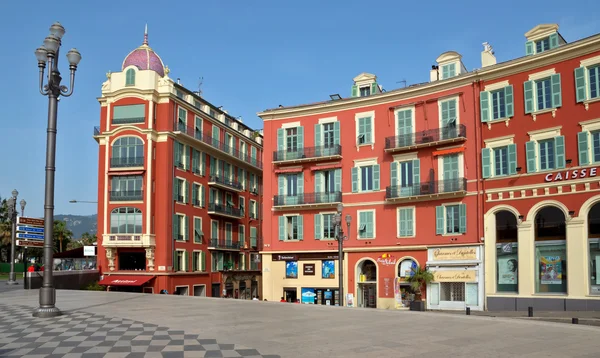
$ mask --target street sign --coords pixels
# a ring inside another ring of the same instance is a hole
[[[39,241],[21,240],[16,240],[16,244],[17,246],[26,247],[43,247],[44,243],[43,241]]]
[[[44,220],[42,219],[33,218],[25,217],[18,217],[17,222],[17,224],[22,225],[36,226],[43,227],[44,225]]]
[[[44,228],[38,227],[26,226],[18,225],[16,229],[17,231],[22,232],[36,233],[43,234],[44,232]]]
[[[44,235],[24,233],[20,232],[17,232],[16,235],[16,239],[20,239],[37,240],[44,240]]]

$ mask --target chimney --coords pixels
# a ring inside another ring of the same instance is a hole
[[[431,82],[439,80],[439,66],[437,65],[432,65],[431,67],[430,76],[430,80]]]
[[[484,49],[481,54],[482,67],[486,67],[488,66],[495,65],[497,62],[492,46],[489,43],[485,42],[483,43]]]

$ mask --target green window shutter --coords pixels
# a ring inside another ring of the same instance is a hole
[[[525,108],[525,112],[526,114],[533,113],[534,111],[534,94],[533,89],[534,85],[534,81],[528,81],[524,82],[524,92]]]
[[[526,150],[527,168],[527,172],[530,173],[535,172],[537,171],[536,150],[536,143],[533,141],[528,141],[530,142],[526,142]]]
[[[178,197],[178,179],[175,177],[174,177],[172,182],[173,188],[173,200],[177,201]]]
[[[553,49],[559,46],[559,42],[558,35],[557,33],[554,33],[549,36],[549,43],[550,49]]]
[[[462,233],[466,233],[467,229],[467,221],[466,204],[459,204],[459,232]]]
[[[285,233],[286,217],[284,216],[280,216],[278,219],[278,230],[279,241],[285,241]]]
[[[508,174],[510,175],[514,175],[516,174],[517,162],[516,144],[509,144],[507,149],[508,155]]]
[[[552,102],[552,106],[553,108],[557,108],[562,106],[561,82],[561,77],[560,73],[552,75],[551,76],[551,84]]]
[[[340,122],[336,121],[335,123],[334,121],[334,144],[340,145]]]
[[[180,150],[179,143],[176,141],[174,141],[173,144],[173,160],[174,166],[179,166],[180,162],[181,155]]]
[[[314,129],[315,137],[314,139],[315,147],[320,147],[322,144],[322,137],[321,139],[322,133],[322,125],[318,123],[319,124],[315,124]]]
[[[579,67],[574,70],[575,83],[576,91],[576,99],[577,103],[581,103],[587,99],[587,94],[585,76],[586,74],[585,67]]]
[[[341,189],[342,185],[341,180],[342,170],[340,169],[335,169],[334,174],[334,189],[336,192],[340,192],[342,191]]]
[[[555,153],[556,167],[557,169],[561,169],[565,167],[566,163],[565,162],[565,149],[564,136],[558,136],[554,138],[555,146]]]
[[[197,257],[193,252],[192,260],[192,264],[191,271],[196,271],[197,266],[198,267]]]
[[[322,191],[322,181],[323,173],[320,171],[315,171],[314,181],[314,185],[315,193],[321,193]]]
[[[533,41],[527,41],[525,45],[526,47],[526,56],[533,55],[534,53],[534,45]]]
[[[201,235],[202,231],[201,223],[201,219],[199,218],[194,218],[194,230],[193,234],[194,238],[194,242],[201,242],[201,236],[199,236],[200,237],[196,238],[197,235],[196,232],[198,232],[198,236],[199,235]]]
[[[588,139],[588,133],[589,132],[585,131],[584,132],[580,132],[577,134],[578,142],[579,164],[581,166],[590,164],[589,156]]]
[[[304,135],[303,126],[298,126],[297,129],[298,147],[298,149],[301,153],[304,146]]]
[[[482,148],[481,157],[482,155],[482,177],[485,178],[489,178],[491,175],[491,158],[492,150],[489,148]]]
[[[358,95],[358,87],[357,85],[353,85],[351,91],[351,97],[357,97]]]
[[[509,85],[504,88],[505,100],[505,115],[508,119],[509,118],[514,116],[514,104],[513,85]]]
[[[205,153],[201,153],[201,174],[204,175],[206,174],[205,168],[206,166],[206,157]]]
[[[129,69],[126,73],[126,86],[134,85],[135,83],[135,72],[133,69]]]
[[[208,189],[209,191],[209,204],[211,204],[215,202],[214,193],[212,189]]]
[[[279,175],[278,178],[278,195],[282,196],[285,195],[285,188],[286,176],[284,175]]]
[[[371,89],[371,94],[375,94],[379,93],[379,89],[377,84],[375,81],[373,84],[372,82]]]
[[[184,241],[189,241],[189,217],[185,216],[184,219]]]
[[[201,262],[200,268],[202,272],[206,271],[206,256],[204,251],[203,250],[200,254]]]
[[[298,236],[298,240],[302,241],[303,239],[303,217],[304,216],[300,215],[298,216],[297,217],[297,226]]]
[[[205,207],[205,191],[204,187],[200,187],[200,195],[201,207]]]
[[[378,164],[374,165],[373,166],[373,190],[376,191],[380,190],[380,165]]]
[[[400,209],[399,212],[399,236],[402,237],[406,237],[407,235],[407,218],[406,220],[407,209]]]
[[[193,271],[194,269],[191,265],[192,263],[190,259],[192,252],[187,251],[186,264],[186,271]]]
[[[198,173],[199,169],[199,153],[197,150],[193,149],[192,150],[192,172],[196,174]]]
[[[314,231],[315,240],[319,240],[322,239],[323,230],[322,229],[322,215],[320,214],[316,214],[314,215],[314,219],[315,233]]]
[[[373,212],[367,212],[365,216],[366,220],[366,225],[367,237],[369,238],[373,238],[374,236],[374,227]]]
[[[297,179],[297,192],[299,196],[302,196],[304,192],[304,173],[299,173]]]
[[[177,260],[177,250],[173,251],[173,271],[179,271],[179,266]]]
[[[213,125],[212,129],[212,133],[213,141],[220,141],[220,130],[218,126],[214,125]]]
[[[192,195],[193,199],[195,199],[199,198],[199,187],[197,185],[193,185],[192,188]],[[195,202],[194,205],[196,205]]]
[[[440,235],[444,234],[445,231],[444,226],[444,207],[442,206],[436,206],[436,235]]]
[[[421,187],[420,186],[420,160],[418,159],[416,159],[412,161],[413,169],[413,185],[417,188]]]
[[[393,187],[398,185],[398,163],[394,161],[390,163],[390,186],[392,186]]]
[[[216,172],[216,161],[214,157],[209,157],[210,159],[210,176],[214,176]]]
[[[414,209],[412,208],[407,208],[409,209],[405,209],[406,213],[406,236],[414,236],[414,225],[413,221],[414,213],[413,214]]]
[[[446,79],[449,78],[449,67],[448,65],[444,65],[443,67],[442,65],[442,79]]]
[[[488,91],[483,91],[481,92],[480,93],[480,104],[481,118],[481,122],[486,122],[490,121],[491,117],[490,108],[490,92]]]
[[[365,135],[366,143],[373,143],[372,136],[373,138],[372,131],[372,119],[373,118],[369,117],[365,120]]]
[[[358,192],[359,183],[358,180],[358,167],[357,169],[356,167],[351,169],[352,188],[352,192],[356,193],[357,192]]]
[[[189,190],[186,186],[186,202],[189,204],[193,203],[192,202],[192,195],[190,195],[192,192],[193,184],[191,181],[189,184]]]
[[[173,228],[173,240],[177,240],[180,231],[179,228],[179,216],[176,214],[174,214],[173,217],[172,230]]]

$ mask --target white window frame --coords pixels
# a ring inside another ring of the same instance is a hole
[[[327,211],[325,212],[321,212],[317,213],[321,216],[319,216],[321,223],[321,227],[323,231],[324,225],[324,219],[323,215],[328,215],[332,214],[334,215],[338,213],[335,211]],[[335,241],[335,237],[333,238],[324,238],[324,236],[322,236],[321,241]],[[348,236],[351,234],[347,233]]]
[[[364,159],[354,160],[354,168],[358,168],[358,189],[357,193],[360,193],[375,192],[374,190],[364,191],[363,192],[361,188],[362,186],[362,176],[361,167],[368,166],[373,166],[378,164],[378,158],[366,158],[368,159]],[[381,165],[380,167],[380,191],[381,189]]]
[[[446,62],[442,64],[439,64],[441,81],[442,80],[443,80],[455,77],[461,74],[460,70],[461,66],[460,61],[456,60],[451,60],[453,61]],[[452,64],[456,65],[455,66],[455,72],[453,76],[443,78],[443,68]]]
[[[284,235],[284,242],[297,242],[301,241],[297,238],[295,239],[287,239],[289,238],[288,231],[288,218],[291,217],[298,217],[302,216],[301,214],[297,213],[291,213],[287,214],[284,214],[283,217],[285,218],[285,222],[284,229],[285,230]]]
[[[177,217],[179,230],[178,234],[178,238],[174,241],[181,242],[185,242],[184,227],[183,227],[185,222],[186,216],[185,214],[180,212],[176,212],[175,214]],[[179,237],[180,236],[184,239],[180,240],[179,241]]]
[[[397,233],[397,237],[398,239],[405,238],[415,238],[416,236],[416,227],[417,229],[416,220],[416,206],[400,206],[396,208],[396,217]],[[412,229],[413,235],[409,236],[401,236],[400,233],[400,211],[403,209],[412,209],[413,218],[412,219],[413,225]]]
[[[443,163],[443,159],[445,155],[438,155],[437,158],[438,165],[437,172],[437,177],[439,181],[443,181],[444,179]],[[463,178],[465,177],[464,170],[464,152],[460,152],[458,153],[454,153],[458,155],[459,177],[459,178]],[[458,145],[460,146],[455,146],[439,148],[435,149],[438,151],[449,149],[457,148],[462,146]]]
[[[204,233],[202,228],[203,226],[203,221],[202,217],[198,216],[193,216],[192,219],[193,220],[192,224],[193,236],[191,240],[190,241],[195,244],[202,244],[202,238],[204,237]],[[200,242],[196,242],[195,237],[196,233],[196,229],[195,225],[196,219],[200,219],[200,234],[201,232]]]
[[[254,219],[258,219],[258,215],[257,211],[258,211],[257,205],[257,201],[252,199],[250,199],[250,214],[254,214]]]
[[[357,240],[372,240],[376,238],[376,210],[374,209],[368,209],[366,210],[357,210],[356,217],[357,224],[356,228],[356,232]],[[362,213],[363,212],[372,212],[373,214],[373,237],[369,238],[361,238],[360,235],[360,229],[361,225],[360,218],[360,213]]]
[[[551,75],[557,74],[555,68],[533,73],[528,75],[528,81],[534,81],[533,90],[533,110],[531,114],[535,120],[537,115],[539,114],[552,112],[552,116],[555,117],[556,112],[557,108],[547,108],[539,110],[538,108],[537,95],[537,82],[546,79],[550,80]]]
[[[333,117],[321,118],[318,120],[318,124],[321,125],[320,137],[319,139],[323,146],[324,140],[324,130],[323,125],[326,124],[338,122],[337,116]],[[315,141],[316,143],[316,139],[315,137]]]
[[[183,110],[185,114],[185,118],[184,116],[185,121],[184,122],[187,129],[188,124],[188,120],[187,122],[188,116],[188,110],[184,107],[180,105],[178,105],[177,116],[177,123],[179,123],[179,119],[180,117],[179,115],[181,110]]]
[[[589,110],[589,104],[595,102],[600,101],[600,96],[592,99],[590,99],[589,76],[589,67],[595,67],[600,65],[600,56],[597,56],[586,59],[580,61],[580,67],[585,67],[585,74],[584,78],[585,80],[586,98],[583,102],[586,110]]]
[[[211,234],[210,239],[214,239],[219,240],[219,233],[220,225],[219,220],[217,220],[211,219],[210,228],[210,232]],[[213,225],[216,221],[217,225],[217,229],[216,236],[214,235],[213,230]]]
[[[247,156],[247,145],[245,141],[240,138],[239,142],[240,148],[239,150],[242,155],[244,161]]]
[[[456,125],[457,131],[460,124],[460,96],[458,95],[454,95],[446,97],[445,97],[438,100],[438,128],[441,129],[442,127],[442,103],[454,100],[456,103]]]
[[[598,163],[594,161],[594,155],[592,139],[591,134],[593,132],[600,131],[600,118],[581,122],[577,123],[581,126],[581,132],[587,132],[588,142],[588,146],[587,151],[590,164],[588,165],[594,165]]]
[[[535,141],[536,169],[535,173],[546,172],[559,170],[561,169],[554,168],[550,169],[540,170],[539,166],[540,150],[539,146],[539,142],[544,140],[553,139],[558,136],[561,136],[561,132],[562,126],[556,126],[558,127],[548,128],[540,130],[531,131],[527,133],[530,137],[530,141]]]
[[[243,247],[246,248],[247,248],[246,235],[245,229],[245,225],[241,224],[239,225],[238,226],[238,233],[237,231],[238,237],[238,242],[243,243]],[[243,236],[240,237],[240,232],[241,232]]]
[[[357,151],[359,151],[361,147],[370,146],[373,150],[375,143],[376,138],[375,131],[375,111],[373,110],[371,111],[361,112],[355,114],[355,140]],[[359,119],[369,117],[371,118],[371,143],[360,144],[358,143],[359,129]]]
[[[198,259],[196,261],[197,267],[192,266],[192,272],[204,272],[201,270],[202,264],[202,250],[193,250],[192,253],[192,263],[195,256],[198,255]]]
[[[238,256],[238,269],[242,271],[246,271],[247,270],[246,261],[246,256],[245,252],[240,252]]]
[[[460,224],[460,205],[464,203],[462,202],[452,202],[448,203],[444,203],[440,205],[444,208],[443,216],[444,222],[444,233],[440,236],[453,236],[462,235],[462,233],[449,233],[445,230],[447,230],[447,223],[446,219],[447,219],[446,211],[446,207],[449,206],[459,206],[459,226]]]
[[[195,135],[196,125],[196,120],[199,119],[200,121],[200,130],[203,137],[204,134],[203,126],[204,124],[204,120],[201,116],[197,115],[195,115],[194,118],[194,133]]]
[[[239,196],[238,201],[238,208],[243,208],[243,215],[246,216],[247,209],[245,201],[245,197],[241,196]],[[243,203],[243,205],[240,204]]]
[[[415,117],[416,118],[415,112],[415,108],[417,108],[413,105],[408,105],[410,106],[404,106],[400,107],[395,110],[394,111],[394,121],[395,135],[397,136],[399,135],[398,120],[398,113],[401,112],[408,110],[411,110],[411,127],[414,134],[416,131]]]
[[[181,181],[184,183],[181,185],[182,189],[181,193],[178,189],[179,194],[183,197],[183,201],[182,202],[177,200],[176,202],[178,203],[185,204],[186,195],[185,195],[187,183],[185,178],[177,176],[175,178],[175,184],[173,185],[177,185],[179,187]]]
[[[393,155],[393,162],[396,162],[398,166],[398,173],[400,169],[399,163],[404,162],[420,159],[418,157],[418,152],[408,152],[410,153],[405,153],[401,154]],[[396,184],[391,182],[391,176],[390,179],[390,185],[393,186],[399,186],[401,182],[400,177],[401,179],[401,175],[397,175],[397,180]],[[420,183],[413,183],[413,185],[420,185]],[[381,173],[381,168],[380,171]]]
[[[177,254],[181,253],[181,264],[178,271],[175,272],[183,272],[187,271],[184,269],[187,267],[186,258],[186,250],[182,249],[177,249],[175,250]],[[173,266],[175,266],[174,264]]]
[[[510,174],[503,175],[499,176],[495,175],[495,150],[499,148],[506,147],[510,145],[514,144],[514,140],[515,134],[506,136],[494,138],[484,140],[485,148],[491,149],[490,164],[490,178],[497,177],[506,177],[510,175]],[[518,168],[518,161],[517,166]]]

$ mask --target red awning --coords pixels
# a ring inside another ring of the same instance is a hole
[[[338,164],[324,165],[316,166],[312,166],[311,169],[310,167],[311,171],[325,170],[341,168],[343,164],[339,163]]]
[[[447,155],[452,154],[463,152],[464,152],[466,148],[464,147],[457,147],[459,148],[454,148],[450,149],[435,151],[433,152],[433,156]]]
[[[276,174],[283,173],[298,173],[303,171],[303,168],[286,168],[282,169],[276,169],[275,172]]]
[[[145,172],[143,170],[141,171],[109,171],[108,175],[141,175]]]
[[[115,275],[107,276],[99,282],[100,285],[113,286],[141,286],[156,276],[135,276]]]

